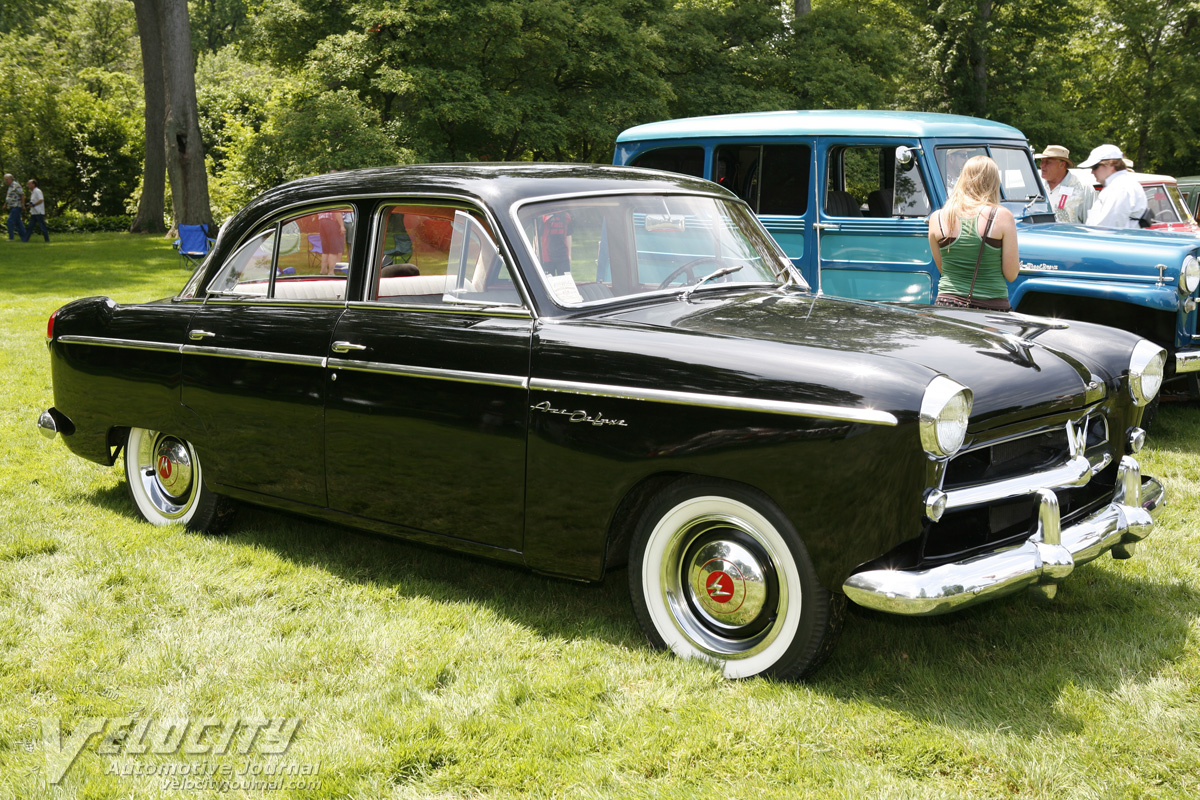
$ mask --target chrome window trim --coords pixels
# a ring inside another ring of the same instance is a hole
[[[898,425],[899,419],[889,412],[866,409],[786,401],[779,401],[688,392],[543,379],[530,379],[530,389],[544,391],[585,395],[618,399],[635,400],[720,409],[761,412],[784,415],[891,426]]]
[[[528,381],[524,376],[520,376],[426,367],[411,365],[333,358],[326,359],[329,368],[405,377],[419,378],[495,386],[505,388],[528,389]]]
[[[349,301],[346,305],[347,309],[365,310],[420,312],[523,319],[535,319],[529,308],[513,306],[498,307],[466,303],[462,304],[403,304],[374,300],[372,301]]]
[[[177,353],[181,352],[184,345],[149,341],[104,337],[98,337],[78,335],[61,335],[54,340],[66,344],[77,344],[110,347],[116,347],[163,352],[172,352]]]
[[[203,355],[226,358],[233,358],[273,363],[324,367],[327,361],[326,357],[231,348],[195,345],[182,345],[183,354]]]
[[[273,307],[301,307],[344,308],[348,305],[346,300],[321,300],[317,299],[309,300],[269,298],[261,295],[239,294],[219,294],[205,298],[200,302],[204,305],[219,306],[223,305],[234,306],[243,306],[253,304],[260,304]]]
[[[524,283],[524,276],[519,262],[508,245],[498,218],[492,212],[490,207],[472,198],[455,197],[438,194],[406,193],[398,195],[389,193],[361,198],[376,200],[376,206],[370,214],[371,225],[369,233],[367,256],[367,278],[362,287],[364,299],[379,280],[379,268],[375,255],[381,244],[384,209],[407,204],[400,199],[439,200],[445,207],[469,212],[473,210],[481,214],[491,228],[490,235],[509,271],[513,285],[522,301],[524,309],[530,317],[536,319],[537,315],[529,292]],[[353,302],[366,303],[380,303],[377,298],[373,300],[362,299]],[[475,308],[487,308],[484,303]]]

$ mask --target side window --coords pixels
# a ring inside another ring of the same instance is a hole
[[[345,276],[348,271],[348,262],[355,225],[355,211],[349,207],[338,207],[310,212],[283,221],[281,228],[277,279],[291,281],[320,276]]]
[[[244,243],[229,259],[209,285],[209,293],[220,293],[268,295],[276,229],[274,226]]]
[[[356,214],[351,206],[321,209],[280,220],[242,245],[225,264],[209,286],[209,293],[257,295],[269,298],[293,300],[343,300]]]
[[[379,216],[379,247],[374,255],[373,274],[375,278],[374,297],[377,301],[407,304],[438,304],[454,302],[475,302],[489,304],[521,304],[521,298],[485,220],[474,213],[451,207],[416,204],[386,206]]]
[[[807,145],[767,145],[762,148],[763,169],[760,188],[759,205],[756,211],[760,214],[791,215],[800,216],[806,214],[810,180],[811,150]]]
[[[700,178],[704,177],[704,148],[693,146],[684,147],[664,148],[649,151],[641,154],[631,162],[631,165],[650,169],[654,169],[688,175]]]
[[[918,163],[911,150],[894,146],[834,147],[829,152],[824,196],[825,214],[836,217],[923,217],[931,211],[928,194]],[[898,158],[902,151],[905,157]]]
[[[798,215],[806,214],[810,179],[811,149],[806,145],[723,145],[715,150],[713,180],[746,201],[757,214]]]
[[[1181,221],[1171,197],[1166,186],[1160,185],[1144,186],[1149,209],[1154,213],[1154,222],[1159,223],[1172,223]]]

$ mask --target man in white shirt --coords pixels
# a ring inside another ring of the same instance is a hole
[[[1103,188],[1089,213],[1085,224],[1089,226],[1117,228],[1140,228],[1139,220],[1148,208],[1143,186],[1127,171],[1122,151],[1116,145],[1106,144],[1094,148],[1087,160],[1080,164],[1080,168],[1090,168],[1096,180]]]
[[[1035,154],[1034,158],[1040,161],[1040,173],[1049,191],[1049,201],[1058,222],[1066,222],[1083,224],[1095,201],[1096,193],[1092,187],[1086,185],[1075,175],[1068,171],[1075,165],[1070,159],[1070,151],[1061,145],[1048,145],[1043,153]]]
[[[34,232],[35,228],[40,227],[45,242],[49,243],[48,229],[45,220],[45,207],[44,194],[37,184],[36,180],[30,179],[27,184],[29,191],[27,198],[27,203],[31,216],[30,223],[23,236],[22,241],[27,242]]]

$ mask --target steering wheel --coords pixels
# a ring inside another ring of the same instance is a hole
[[[669,275],[661,282],[657,288],[661,290],[666,288],[680,275],[686,272],[688,275],[689,283],[695,279],[694,268],[700,264],[708,262],[719,264],[724,260],[719,257],[715,256],[701,256],[685,263],[671,271]]]

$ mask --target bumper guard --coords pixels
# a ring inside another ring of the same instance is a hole
[[[1069,527],[1061,530],[1058,497],[1048,487],[1035,490],[1039,503],[1037,530],[1023,544],[1003,551],[990,553],[928,569],[901,570],[873,569],[854,574],[842,585],[847,597],[861,606],[890,613],[925,616],[955,611],[1031,587],[1052,599],[1059,584],[1076,567],[1111,550],[1115,558],[1130,558],[1136,544],[1153,530],[1153,518],[1165,501],[1163,486],[1153,478],[1142,478],[1137,460],[1125,455],[1120,462],[1115,493],[1109,504]]]

